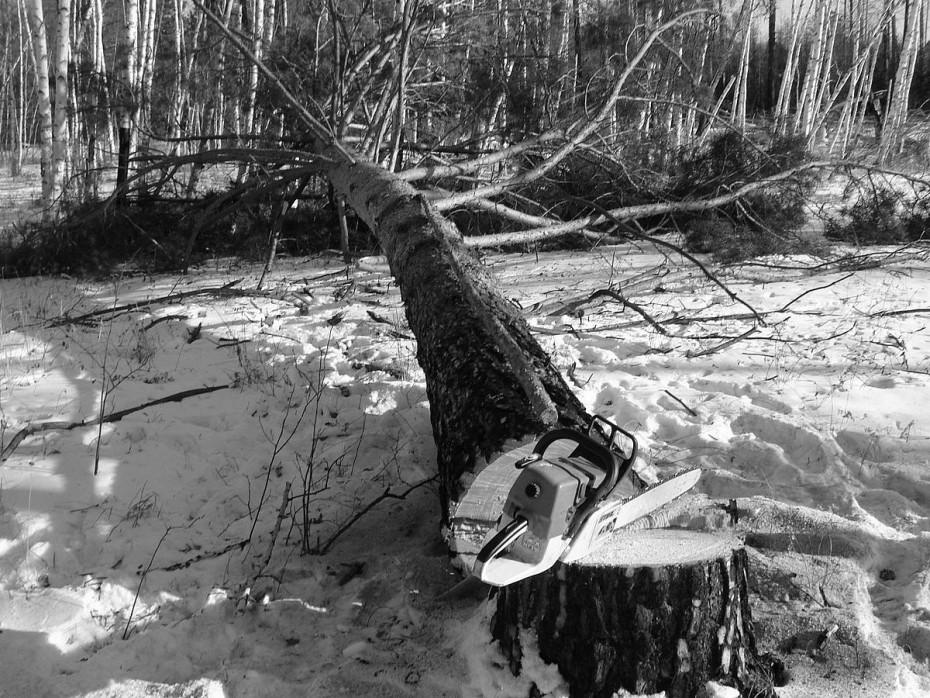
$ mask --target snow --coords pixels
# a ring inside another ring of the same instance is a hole
[[[0,403],[3,447],[27,424],[93,420],[105,395],[106,414],[211,385],[220,389],[139,410],[109,425],[39,430],[20,443],[0,467],[0,691],[9,696],[470,696],[526,696],[533,684],[543,696],[568,695],[562,677],[539,657],[532,637],[524,637],[524,671],[515,677],[489,638],[491,602],[435,600],[459,579],[440,539],[435,459],[424,379],[399,295],[383,264],[370,259],[348,269],[327,256],[283,261],[256,294],[260,269],[223,259],[186,276],[124,277],[100,283],[53,277],[0,281]],[[782,656],[792,677],[779,696],[930,696],[930,333],[926,332],[930,266],[925,255],[882,250],[881,264],[810,266],[812,260],[780,258],[714,271],[739,298],[737,302],[699,270],[647,248],[608,247],[593,251],[484,257],[506,294],[520,304],[542,343],[587,406],[638,435],[642,456],[636,468],[649,481],[695,465],[705,470],[696,493],[668,509],[664,522],[696,530],[724,530],[747,538],[760,649]],[[611,285],[662,325],[664,335],[636,311],[607,298],[583,304],[588,294]],[[235,279],[237,289],[148,304],[148,300],[199,289],[219,289]],[[64,324],[55,319],[133,304],[139,306]],[[834,625],[839,629],[821,650],[804,639]],[[733,523],[720,505],[737,499],[740,519]],[[706,695],[728,696],[727,687],[713,684]],[[765,320],[755,329],[746,302]],[[286,482],[291,488],[279,522]]]

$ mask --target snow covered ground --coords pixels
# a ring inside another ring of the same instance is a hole
[[[398,293],[385,269],[369,262],[346,270],[335,256],[282,262],[260,293],[253,292],[260,270],[226,260],[186,276],[131,277],[98,283],[59,278],[0,281],[0,413],[6,458],[0,469],[0,696],[526,696],[533,681],[544,695],[565,695],[557,670],[528,655],[523,676],[513,678],[489,641],[489,603],[435,601],[458,580],[440,540],[433,446],[424,381]],[[925,251],[880,250],[872,257],[809,269],[816,260],[782,259],[716,271],[737,299],[697,270],[648,248],[607,247],[588,254],[490,255],[485,260],[525,312],[543,344],[588,407],[638,434],[643,452],[638,468],[649,479],[699,464],[705,471],[697,492],[669,508],[664,523],[703,529],[727,528],[745,536],[751,553],[754,619],[761,650],[782,655],[792,677],[779,696],[930,696],[930,262]],[[656,323],[608,298],[582,303],[591,292],[608,287],[621,291]],[[97,416],[105,396],[105,414],[131,411],[105,425],[74,426]],[[38,430],[10,448],[20,429],[51,422],[59,427]],[[736,498],[741,515],[735,524],[721,507]],[[181,400],[133,408],[190,391]],[[816,639],[836,626],[826,645]]]

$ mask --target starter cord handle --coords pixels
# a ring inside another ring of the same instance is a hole
[[[477,557],[478,562],[485,564],[491,560],[497,558],[521,536],[525,533],[529,525],[528,520],[522,516],[518,516],[512,520],[502,529],[482,548]]]

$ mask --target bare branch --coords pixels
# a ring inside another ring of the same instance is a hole
[[[564,129],[553,129],[509,147],[463,162],[448,164],[427,165],[408,169],[398,173],[399,178],[409,182],[425,179],[434,179],[444,177],[453,177],[472,173],[489,166],[511,159],[516,156],[526,152],[539,145],[555,140],[564,139],[567,135]]]
[[[228,28],[223,20],[197,0],[192,0],[195,7],[205,14],[209,20],[217,26],[239,52],[255,65],[265,78],[271,82],[314,135],[325,146],[339,153],[348,162],[353,164],[358,159],[346,149],[338,140],[330,128],[313,116],[270,69],[266,66],[262,60],[251,51],[239,37]]]
[[[586,229],[608,222],[618,223],[624,221],[674,213],[693,213],[715,209],[738,200],[753,192],[782,181],[789,180],[807,171],[836,167],[838,163],[834,161],[815,161],[801,165],[744,185],[727,193],[704,199],[689,199],[621,207],[609,210],[600,209],[598,213],[565,222],[555,220],[547,227],[469,238],[466,243],[474,247],[498,247],[503,245],[526,244],[554,238]]]
[[[534,168],[502,182],[481,187],[448,198],[435,204],[438,211],[446,211],[466,203],[475,198],[482,198],[499,194],[511,187],[535,181],[549,172],[594,132],[611,113],[627,80],[662,33],[691,16],[708,12],[707,8],[700,8],[682,13],[655,29],[645,40],[635,55],[631,58],[614,84],[613,88],[596,114],[576,130],[561,147]]]
[[[0,453],[0,463],[5,462],[23,440],[29,436],[43,431],[56,430],[67,431],[83,427],[120,421],[123,417],[150,407],[171,402],[178,402],[187,398],[233,387],[229,385],[220,385],[186,390],[133,407],[117,411],[101,417],[71,422],[57,421],[33,423],[26,426],[17,433]]]

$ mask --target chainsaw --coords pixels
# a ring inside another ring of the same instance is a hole
[[[667,504],[693,487],[700,478],[700,469],[691,469],[658,483],[626,499],[616,494],[619,484],[630,474],[637,451],[637,442],[633,435],[602,417],[594,416],[585,433],[567,428],[550,430],[536,442],[532,452],[514,463],[520,472],[510,490],[497,526],[488,536],[477,557],[472,576],[487,584],[502,587],[542,572],[559,562],[571,562],[582,558],[599,547],[617,530]],[[551,448],[558,443],[563,445],[558,449]],[[566,441],[572,450],[565,451]],[[555,455],[556,450],[568,455]]]

